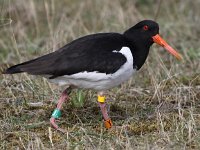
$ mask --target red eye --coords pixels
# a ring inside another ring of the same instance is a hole
[[[146,24],[144,27],[143,25],[143,30],[148,30],[149,28]]]

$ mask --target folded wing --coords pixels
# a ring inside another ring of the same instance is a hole
[[[126,58],[120,53],[112,52],[119,50],[124,46],[128,46],[126,41],[122,35],[117,33],[98,33],[100,34],[95,34],[83,37],[73,41],[58,50],[54,52],[40,57],[8,68],[4,73],[8,74],[12,74],[17,73],[26,72],[33,75],[50,75],[50,79],[60,76],[73,74],[86,71],[89,72],[95,71],[108,74],[116,71],[126,62]]]

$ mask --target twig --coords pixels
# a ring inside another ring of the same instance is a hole
[[[156,21],[158,17],[160,11],[162,0],[159,0],[158,6],[155,14],[154,19]]]

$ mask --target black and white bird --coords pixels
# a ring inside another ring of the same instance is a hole
[[[125,81],[132,77],[132,75],[142,67],[149,53],[150,46],[155,42],[167,50],[177,58],[181,60],[181,55],[166,43],[159,35],[159,24],[151,20],[144,20],[127,30],[123,34],[117,33],[99,33],[85,36],[77,39],[71,42],[54,52],[20,64],[11,67],[4,71],[5,74],[12,74],[26,72],[32,75],[40,75],[61,86],[65,85],[67,87],[58,102],[57,107],[54,111],[50,120],[51,124],[57,129],[62,131],[55,122],[60,116],[62,111],[60,111],[62,104],[68,97],[70,89],[68,88],[73,87],[87,89],[92,89],[98,91],[98,102],[102,112],[106,128],[110,128],[112,124],[111,120],[107,113],[105,101],[104,91],[119,85]]]

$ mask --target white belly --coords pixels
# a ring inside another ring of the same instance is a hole
[[[133,69],[133,59],[132,54],[129,48],[128,47],[124,47],[117,53],[121,53],[126,57],[127,61],[124,65],[121,66],[119,70],[112,74],[108,74],[96,72],[82,72],[71,75],[67,75],[58,77],[54,79],[50,79],[50,81],[59,84],[60,86],[65,85],[73,85],[79,88],[89,89],[100,90],[106,90],[114,87],[128,80],[133,74],[133,73],[137,70]],[[112,51],[115,52],[117,51]]]

